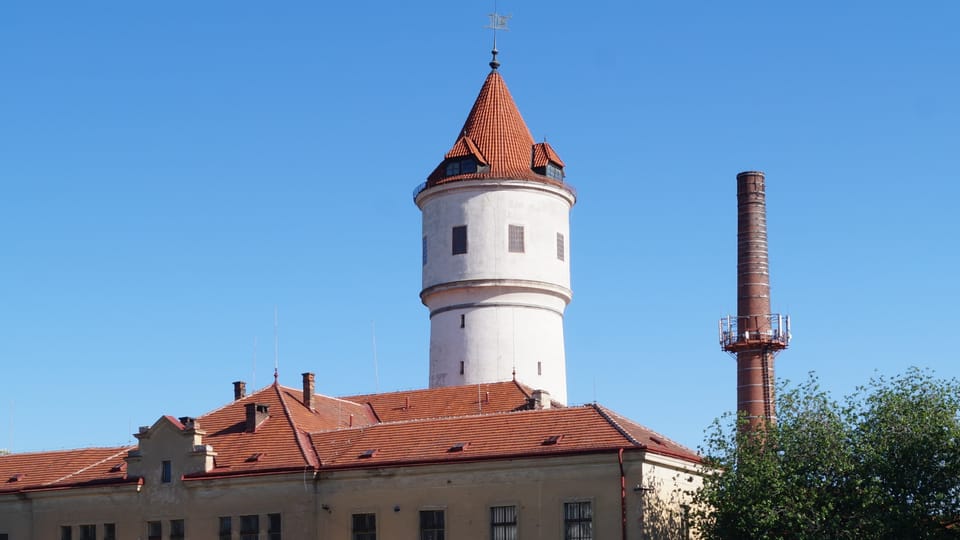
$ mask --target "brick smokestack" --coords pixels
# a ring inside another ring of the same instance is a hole
[[[312,372],[302,373],[303,395],[302,399],[304,405],[311,410],[315,409],[314,399],[315,383],[315,376]]]
[[[737,356],[737,410],[748,418],[750,425],[755,425],[762,417],[775,422],[774,386],[774,355],[786,347],[789,339],[789,319],[771,313],[765,198],[765,175],[761,172],[750,171],[737,174],[738,221],[737,312],[735,322],[729,317],[720,323],[721,343],[725,350]]]

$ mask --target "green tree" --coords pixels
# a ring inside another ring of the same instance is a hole
[[[945,526],[960,517],[960,384],[955,380],[939,380],[923,370],[913,369],[893,379],[875,378],[839,404],[821,389],[813,374],[799,386],[781,385],[777,400],[778,422],[760,425],[757,429],[739,429],[729,416],[714,422],[707,434],[704,463],[712,470],[695,496],[694,520],[704,538],[733,539],[913,539],[960,538],[960,530]]]

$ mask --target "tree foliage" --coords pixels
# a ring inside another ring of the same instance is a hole
[[[955,380],[942,380],[925,371],[913,369],[891,380],[878,376],[839,404],[820,388],[814,375],[798,386],[781,385],[777,400],[778,422],[761,425],[756,429],[738,429],[730,416],[716,421],[707,433],[705,460],[711,472],[695,496],[694,520],[704,538],[729,539],[925,539],[960,538],[957,521],[960,516],[960,384]]]

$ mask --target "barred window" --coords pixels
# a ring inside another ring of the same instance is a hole
[[[508,229],[509,245],[509,252],[520,253],[524,253],[524,227],[519,225],[509,225]]]
[[[219,540],[232,540],[232,516],[224,516],[219,518]]]
[[[467,253],[467,225],[457,226],[452,228],[452,254],[454,255]]]
[[[90,524],[86,525],[79,525],[79,540],[96,540],[96,525]]]
[[[169,540],[179,540],[184,538],[185,534],[185,524],[183,519],[177,519],[173,520],[170,520]]]
[[[420,512],[420,540],[444,540],[445,536],[445,516],[443,510],[424,510]]]
[[[491,512],[491,540],[517,540],[517,506],[495,506],[490,508]]]
[[[352,540],[376,540],[376,514],[371,513],[352,514]]]
[[[282,536],[282,523],[281,514],[277,513],[267,514],[268,522],[268,540],[281,540]]]
[[[147,521],[147,536],[148,540],[161,540],[162,534],[162,529],[160,521]]]
[[[240,518],[240,540],[259,540],[259,515],[242,515]]]
[[[582,501],[580,502],[574,502],[564,503],[564,535],[565,540],[593,540],[592,519],[592,504],[588,501]]]
[[[161,482],[168,483],[172,481],[172,464],[170,460],[165,460],[160,464],[162,465],[161,478]]]
[[[103,540],[116,540],[116,523],[104,523],[103,526]],[[0,540],[4,540],[1,537]]]
[[[557,259],[563,261],[565,260],[565,248],[564,235],[561,233],[556,233],[556,239]]]

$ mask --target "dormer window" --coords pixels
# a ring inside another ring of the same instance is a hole
[[[463,174],[468,174],[477,172],[477,161],[472,157],[466,157],[464,158],[456,158],[447,162],[446,167],[446,176],[453,176]]]
[[[546,176],[552,179],[559,181],[563,181],[564,175],[562,168],[558,166],[551,162],[546,165]]]

